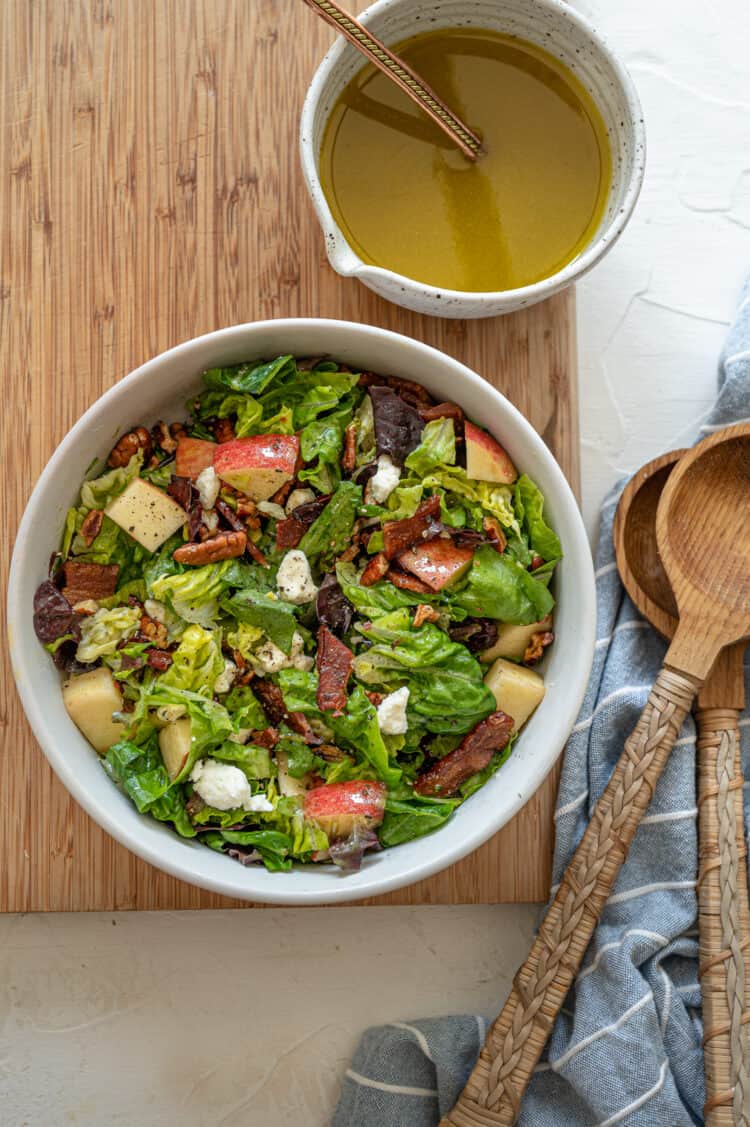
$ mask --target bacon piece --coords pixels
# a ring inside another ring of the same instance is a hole
[[[289,516],[284,520],[278,522],[276,528],[276,541],[278,549],[293,548],[298,545],[304,534],[320,515],[333,494],[328,494],[294,508]]]
[[[246,544],[246,550],[253,560],[265,568],[268,568],[270,565],[264,553],[254,544],[252,540],[248,537]]]
[[[466,573],[472,562],[474,550],[472,546],[459,547],[450,539],[437,538],[428,542],[409,548],[399,554],[397,561],[400,567],[412,574],[426,584],[431,591],[436,592],[457,581]]]
[[[281,690],[278,686],[271,682],[261,679],[254,679],[253,684],[253,691],[260,701],[272,724],[276,727],[285,722],[304,739],[307,744],[313,746],[322,743],[321,739],[315,735],[305,715],[300,712],[289,712],[286,707]]]
[[[158,672],[163,672],[167,670],[173,662],[172,655],[167,651],[155,649],[150,649],[147,655],[147,662],[149,666]]]
[[[384,552],[387,559],[392,560],[401,552],[417,542],[421,542],[433,535],[437,535],[440,529],[436,522],[440,512],[440,497],[436,494],[431,496],[421,503],[412,517],[383,523]]]
[[[217,512],[231,529],[237,532],[245,532],[245,526],[243,522],[230,505],[218,498],[214,506]]]
[[[454,795],[462,784],[473,775],[487,766],[495,753],[507,745],[514,723],[513,718],[498,710],[479,723],[463,739],[458,747],[418,776],[414,785],[415,794],[432,797],[445,797]]]
[[[63,567],[64,584],[62,593],[71,605],[89,599],[99,600],[110,597],[115,593],[120,565],[91,563],[68,560]]]
[[[384,694],[376,691],[371,691],[365,690],[365,694],[372,705],[378,707],[384,699]]]
[[[357,431],[356,424],[350,423],[347,427],[345,433],[345,442],[344,453],[341,460],[342,469],[346,472],[351,473],[354,469],[356,465],[356,443]]]
[[[353,652],[331,632],[326,625],[321,625],[317,638],[318,646],[316,661],[318,676],[317,703],[321,711],[331,712],[335,716],[341,715],[346,707],[347,699],[346,687],[352,670]]]
[[[403,571],[396,566],[391,566],[386,577],[393,585],[401,589],[413,592],[419,594],[433,594],[435,593],[426,583],[414,576]]]
[[[251,732],[248,742],[257,746],[272,749],[277,743],[279,739],[279,733],[277,728],[273,727],[268,728]]]
[[[360,579],[360,585],[368,587],[372,585],[385,576],[389,568],[389,563],[384,553],[381,552],[372,557],[365,568]]]

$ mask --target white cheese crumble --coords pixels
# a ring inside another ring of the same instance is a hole
[[[299,632],[294,632],[290,653],[286,654],[270,640],[261,645],[253,656],[254,662],[264,673],[275,673],[286,668],[293,668],[303,671],[310,671],[314,665],[314,658],[303,653],[304,641]]]
[[[204,510],[209,510],[213,508],[218,497],[221,485],[220,479],[211,465],[202,470],[196,479],[195,483],[199,493],[201,504]]]
[[[370,480],[370,489],[373,499],[379,504],[384,504],[394,489],[398,486],[400,479],[400,470],[393,462],[389,455],[383,454],[378,457],[378,468],[375,474]]]
[[[309,503],[315,500],[315,494],[311,489],[305,488],[297,488],[292,491],[289,496],[286,503],[286,515],[291,514],[293,510],[303,504]]]
[[[205,526],[209,532],[214,533],[218,530],[218,513],[214,510],[208,510],[202,509],[202,519]]]
[[[149,618],[159,623],[166,625],[167,617],[166,608],[164,604],[156,600],[147,598],[144,602],[144,609]]]
[[[278,569],[276,582],[279,595],[287,602],[297,605],[307,603],[317,596],[318,590],[313,580],[309,562],[304,552],[299,549],[292,549],[286,553]]]
[[[221,694],[229,692],[237,674],[237,666],[232,660],[225,659],[224,669],[215,680],[214,685],[214,693]]]
[[[410,693],[409,688],[404,686],[387,695],[377,707],[377,720],[380,731],[384,734],[391,735],[405,734],[408,729],[406,711]]]
[[[241,808],[250,812],[269,812],[273,810],[273,805],[264,794],[252,795],[250,783],[240,768],[208,758],[196,762],[190,775],[190,780],[194,785],[196,791],[206,804],[219,810],[229,810]]]

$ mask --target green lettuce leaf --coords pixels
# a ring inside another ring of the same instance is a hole
[[[213,368],[204,372],[203,379],[207,387],[214,389],[227,389],[256,396],[263,392],[272,382],[281,381],[296,374],[296,362],[290,354],[268,362],[252,363],[245,363],[229,366]]]
[[[398,609],[426,603],[432,605],[455,621],[461,621],[467,616],[467,612],[449,601],[449,596],[443,593],[432,595],[413,593],[396,587],[390,582],[383,580],[366,587],[360,585],[357,580],[357,574],[353,564],[336,564],[337,578],[344,594],[363,618],[373,619]]]
[[[390,690],[404,684],[408,685],[410,693],[408,710],[431,732],[466,732],[496,709],[494,696],[484,684],[482,668],[463,645],[452,641],[446,633],[433,624],[427,623],[414,630],[408,610],[401,609],[376,619],[368,624],[358,624],[357,629],[373,644],[354,659],[354,675],[364,683],[383,685]]]
[[[452,596],[452,601],[473,616],[494,618],[504,623],[531,624],[545,617],[553,608],[554,600],[544,583],[536,580],[518,560],[511,558],[506,554],[500,555],[492,547],[482,547],[475,554],[465,587]]]
[[[221,599],[220,605],[224,613],[239,621],[258,628],[287,655],[290,651],[297,623],[291,606],[279,599],[271,593],[247,587]]]
[[[546,562],[554,562],[560,559],[562,555],[561,545],[558,537],[544,519],[544,497],[534,482],[524,473],[516,483],[514,493],[515,506],[519,522],[526,532],[532,551],[539,554]]]
[[[134,634],[139,626],[141,615],[137,608],[126,606],[121,606],[110,609],[101,608],[94,614],[83,619],[80,626],[81,634],[75,657],[80,663],[91,663],[101,658],[115,653],[120,642]]]
[[[308,463],[318,458],[314,465],[303,468],[299,473],[299,480],[308,483],[320,492],[326,494],[335,490],[341,478],[340,462],[343,444],[343,429],[335,419],[324,418],[315,420],[307,424],[300,433],[300,446],[302,458]]]
[[[173,660],[171,665],[159,678],[160,685],[180,690],[185,690],[211,697],[213,693],[214,682],[224,668],[218,635],[195,624],[190,624],[186,629],[177,648],[172,655]]]
[[[133,455],[126,466],[110,470],[105,474],[84,483],[81,489],[81,503],[87,510],[98,509],[103,509],[113,500],[122,493],[131,480],[139,475],[143,461],[143,456],[140,451]]]
[[[264,730],[267,726],[268,722],[262,707],[249,686],[245,685],[234,686],[224,700],[224,706],[231,716],[237,729],[249,729],[255,731]]]
[[[480,507],[484,512],[497,518],[503,527],[521,534],[513,504],[513,490],[510,486],[478,481],[468,477],[465,470],[456,465],[431,472],[424,477],[422,483],[425,488],[445,490],[464,502],[471,502]]]
[[[386,802],[384,819],[378,833],[382,845],[386,847],[397,845],[418,838],[439,828],[448,820],[458,804],[457,800],[424,800],[416,796],[409,800],[399,800],[389,796]]]
[[[218,563],[187,569],[180,573],[159,575],[149,583],[150,597],[167,603],[183,620],[205,626],[210,626],[217,618],[219,611],[218,599],[225,588],[224,578],[231,565],[231,561],[223,561]]]
[[[169,790],[171,784],[159,752],[156,738],[152,737],[145,746],[138,746],[128,740],[121,740],[110,747],[103,762],[108,773],[120,784],[141,813],[149,812],[151,806]]]
[[[244,745],[233,741],[226,741],[218,748],[212,751],[212,758],[218,760],[231,763],[241,769],[249,780],[267,779],[276,775],[276,767],[272,764],[270,750],[249,743]]]
[[[405,463],[406,468],[418,476],[423,477],[431,471],[443,466],[454,466],[456,459],[456,452],[454,423],[452,419],[443,417],[428,422],[424,427],[420,443],[407,457]]]
[[[326,571],[331,568],[336,557],[349,545],[358,508],[362,499],[362,488],[349,481],[342,481],[321,514],[305,533],[299,544],[299,549],[306,554],[311,563],[315,563],[320,571]]]

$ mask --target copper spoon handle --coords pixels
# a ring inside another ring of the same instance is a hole
[[[508,1127],[516,1121],[524,1092],[575,976],[634,836],[697,690],[696,680],[665,666],[658,676],[644,710],[596,807],[580,844],[566,870],[527,959],[516,974],[510,997],[488,1034],[483,1050],[455,1107],[442,1122],[440,1127]]]
[[[739,713],[736,709],[706,708],[698,710],[699,862],[698,887],[699,906],[700,970],[703,1007],[706,1090],[705,1116],[708,1127],[747,1127],[750,1123],[750,1087],[747,1022],[750,1017],[748,974],[750,959],[750,916],[742,792],[743,781],[740,758]]]
[[[304,2],[333,27],[340,32],[376,66],[399,86],[451,139],[469,160],[473,161],[485,151],[481,141],[416,73],[358,21],[332,0],[304,0]]]

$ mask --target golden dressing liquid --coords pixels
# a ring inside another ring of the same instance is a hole
[[[605,126],[592,99],[566,66],[532,43],[480,29],[444,29],[412,37],[395,49],[483,139],[488,152],[472,165],[442,132],[386,77],[369,64],[356,75],[337,100],[326,127],[319,161],[322,185],[335,219],[351,246],[363,260],[437,287],[474,292],[514,289],[538,281],[560,270],[586,247],[602,219],[611,178],[611,161]]]

